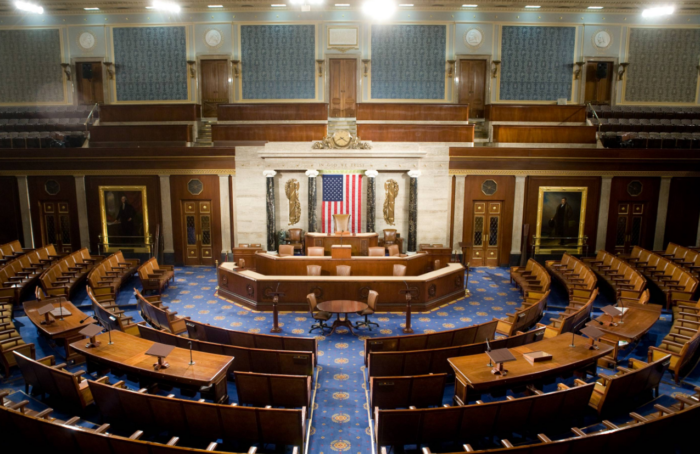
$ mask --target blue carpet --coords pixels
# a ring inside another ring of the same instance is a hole
[[[315,334],[319,340],[319,366],[317,372],[315,404],[313,410],[309,453],[322,454],[332,452],[365,453],[373,452],[370,435],[363,358],[363,340],[368,337],[400,334],[405,320],[405,313],[381,314],[370,318],[380,324],[379,328],[359,330],[359,336],[353,336],[343,327],[330,338]],[[172,311],[177,311],[179,315],[215,325],[243,331],[268,333],[272,323],[272,314],[251,311],[224,299],[216,296],[216,274],[214,268],[197,268],[177,267],[176,282],[167,289],[162,298]],[[520,293],[510,282],[508,268],[479,268],[471,271],[468,287],[473,295],[428,312],[414,314],[413,327],[416,333],[427,333],[463,327],[487,321],[513,311],[520,303]],[[624,352],[623,357],[632,357],[645,360],[649,345],[657,345],[671,327],[671,313],[664,313],[661,319],[644,339]],[[307,312],[282,312],[280,322],[286,336],[309,336],[308,330],[312,322]],[[36,330],[26,317],[18,317],[16,322],[24,339],[37,345],[37,358],[53,354],[59,359],[62,353],[37,336]],[[661,386],[661,394],[672,395],[677,392],[692,393],[692,387],[700,385],[700,367],[689,372],[683,385],[676,386],[669,373]],[[0,389],[15,391],[25,389],[21,375],[16,369],[10,378],[0,383]],[[566,293],[555,285],[549,303],[550,308],[567,306]],[[140,288],[138,279],[133,279],[119,295],[119,304],[136,304],[129,286]],[[72,300],[77,306],[89,304],[84,291]],[[94,410],[88,410],[84,416],[88,421],[99,422],[99,417]],[[229,383],[229,393],[232,402],[238,402],[234,383]],[[444,403],[451,403],[453,385],[447,385]],[[602,294],[596,302],[597,309],[611,302]],[[560,315],[555,311],[548,311],[541,323],[547,323],[550,317]],[[137,321],[142,319],[135,310],[127,313]],[[139,384],[126,381],[130,389],[137,389]],[[493,398],[484,395],[484,400],[502,400],[504,396]],[[651,405],[650,398],[639,405]],[[179,395],[176,390],[166,392]],[[350,316],[359,320],[360,316]],[[609,374],[609,370],[599,369]]]

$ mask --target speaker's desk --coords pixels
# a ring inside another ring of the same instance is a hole
[[[332,245],[351,245],[351,254],[354,256],[365,256],[369,255],[368,247],[374,247],[378,246],[378,233],[369,233],[347,234],[343,235],[341,240],[341,235],[332,235],[320,233],[306,233],[305,238],[305,243],[306,249],[305,254],[308,255],[308,247],[324,247],[324,254],[330,256]]]
[[[566,333],[555,337],[509,349],[517,360],[504,363],[507,372],[505,376],[492,374],[493,366],[488,366],[490,359],[486,353],[447,359],[456,374],[454,400],[455,404],[462,405],[466,404],[471,394],[477,395],[497,389],[507,389],[519,385],[535,383],[544,379],[551,379],[596,365],[597,359],[607,355],[614,349],[610,345],[598,343],[599,349],[589,349],[590,339],[570,333]],[[522,355],[539,351],[545,352],[553,355],[551,360],[530,364]],[[570,347],[573,335],[574,347]]]

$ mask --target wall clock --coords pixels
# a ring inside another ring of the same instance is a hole
[[[214,48],[218,47],[222,44],[223,40],[222,34],[219,30],[215,29],[211,29],[206,32],[204,36],[204,40],[207,46]]]
[[[493,180],[488,179],[484,181],[481,188],[483,193],[486,195],[490,196],[494,194],[497,190],[497,183]]]
[[[604,30],[600,30],[595,33],[592,40],[594,46],[598,49],[606,49],[611,45],[612,41],[612,36],[608,31]]]
[[[60,185],[56,180],[50,179],[45,182],[45,190],[47,194],[51,195],[55,195],[59,193],[60,191]]]
[[[193,195],[198,195],[202,193],[203,189],[203,183],[198,179],[193,179],[188,182],[187,188],[188,186],[188,191]]]
[[[643,184],[639,181],[638,180],[634,180],[629,183],[627,187],[627,191],[629,195],[634,197],[639,196],[642,192],[643,188]]]
[[[482,44],[484,36],[482,31],[476,28],[468,29],[464,36],[465,44],[469,47],[474,48],[478,48]]]
[[[80,34],[78,38],[78,43],[80,47],[84,50],[89,50],[95,47],[96,43],[96,39],[95,35],[90,32],[85,31]]]

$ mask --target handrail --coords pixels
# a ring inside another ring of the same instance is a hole
[[[596,112],[593,108],[590,102],[587,105],[587,107],[589,107],[595,117],[598,121],[598,132],[600,132],[600,126],[601,128],[600,119]]]
[[[84,124],[84,126],[87,126],[95,111],[95,109],[99,107],[99,103],[95,103],[93,107],[89,113]]]

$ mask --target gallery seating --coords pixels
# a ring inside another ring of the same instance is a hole
[[[538,324],[538,326],[546,328],[545,333],[545,338],[555,337],[561,334],[569,332],[577,333],[583,327],[590,317],[594,302],[598,295],[597,287],[586,301],[571,299],[569,304],[562,315],[558,318],[552,318],[549,325],[544,325]]]
[[[565,252],[560,261],[549,260],[545,262],[545,268],[565,286],[569,295],[574,295],[584,297],[590,296],[598,284],[594,273],[585,262]]]
[[[637,299],[643,293],[647,283],[646,279],[642,273],[641,273],[628,263],[614,254],[604,251],[599,251],[594,258],[583,258],[583,261],[587,263],[593,271],[607,283],[614,291],[616,300],[633,299]]]
[[[181,317],[177,316],[177,312],[168,311],[168,307],[164,306],[159,296],[153,296],[145,297],[136,289],[133,290],[137,300],[137,305],[143,318],[151,325],[158,329],[177,335],[186,331],[185,321],[190,317]]]
[[[154,291],[160,294],[169,283],[174,281],[174,267],[170,265],[162,265],[158,264],[157,260],[153,257],[139,266],[137,271],[144,291]]]
[[[17,257],[4,263],[0,268],[0,297],[0,301],[9,302],[13,304],[18,304],[23,293],[33,286],[45,271],[56,263],[56,261],[63,258],[64,256],[57,255],[53,245],[36,249],[25,254],[18,254]],[[89,256],[88,250],[80,251]]]
[[[133,335],[138,335],[138,329],[131,316],[126,316],[125,311],[120,309],[110,295],[97,296],[93,293],[91,288],[87,286],[87,294],[91,301],[94,314],[93,315],[105,329],[112,330],[118,330]]]
[[[165,432],[187,438],[203,438],[207,440],[217,440],[222,439],[226,442],[273,444],[280,446],[290,446],[303,447],[305,438],[306,406],[298,410],[290,409],[258,408],[202,402],[150,394],[144,389],[137,391],[128,390],[122,382],[111,385],[90,381],[89,385],[102,418],[114,426],[130,430],[138,428],[158,432]]]
[[[700,331],[697,322],[688,324],[682,321],[676,320],[670,332],[660,343],[657,347],[653,346],[649,347],[648,354],[648,362],[656,361],[669,355],[671,356],[670,361],[669,370],[673,373],[676,383],[680,383],[681,377],[680,375],[685,366],[691,363],[697,352],[700,345]]]
[[[85,247],[68,255],[62,257],[42,273],[39,279],[42,287],[45,293],[50,296],[63,296],[69,300],[77,288],[83,283],[97,261],[102,260],[103,256],[92,256]]]
[[[681,246],[674,243],[669,243],[665,251],[661,252],[655,251],[656,253],[681,266],[691,273],[696,278],[700,277],[700,252],[699,250]]]
[[[31,385],[32,395],[48,395],[55,404],[63,405],[70,409],[83,409],[93,403],[93,397],[88,386],[88,380],[83,375],[86,371],[69,372],[65,369],[66,363],[56,364],[54,356],[50,356],[36,360],[14,351],[15,358],[24,378],[26,391],[28,392]],[[109,379],[106,375],[96,380],[100,382],[109,383]]]
[[[135,273],[140,263],[140,259],[125,259],[121,251],[118,251],[98,263],[87,276],[88,282],[94,293],[100,295],[109,294],[115,298],[120,289]]]
[[[266,406],[292,408],[311,408],[312,389],[311,389],[312,377],[301,375],[283,375],[247,372],[235,371],[234,375],[239,404],[260,407]]]
[[[260,349],[226,345],[189,339],[171,334],[164,331],[158,331],[143,325],[138,325],[140,336],[148,340],[168,345],[172,345],[182,348],[188,348],[191,341],[193,350],[234,357],[231,373],[235,371],[269,374],[294,375],[312,376],[315,362],[313,353],[299,351]]]
[[[49,245],[14,255],[5,255],[7,260],[4,261],[0,260],[0,269],[1,269],[12,260],[15,258],[21,259],[19,263],[27,270],[23,271],[39,271],[44,270],[64,255],[57,255],[54,245]]]
[[[370,377],[370,400],[371,416],[374,417],[374,408],[385,409],[391,409],[417,407],[417,408],[438,407],[442,405],[443,396],[447,373],[414,376],[376,377]]]
[[[495,331],[506,336],[511,336],[515,334],[519,331],[525,332],[532,326],[539,322],[544,312],[550,292],[549,290],[536,302],[528,305],[523,304],[513,313],[507,313],[505,318],[500,319],[494,318],[498,323]]]
[[[521,290],[524,295],[529,291],[546,292],[549,288],[551,284],[551,278],[544,267],[533,259],[529,259],[525,267],[513,266],[510,269],[510,277],[511,283],[515,283]]]

